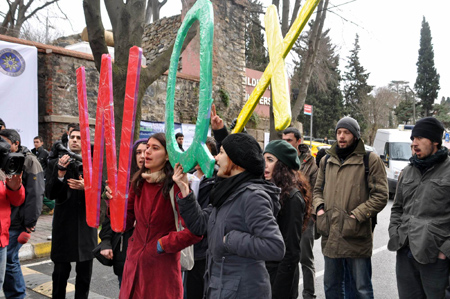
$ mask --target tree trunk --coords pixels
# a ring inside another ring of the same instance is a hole
[[[290,28],[292,26],[294,22],[297,17],[300,7],[301,3],[301,0],[296,0],[294,4],[293,12],[292,15],[290,24]]]
[[[284,37],[288,31],[289,29],[289,14],[290,4],[290,0],[283,0],[282,17],[282,22],[281,26],[282,36]]]
[[[306,99],[307,93],[308,88],[316,58],[319,47],[323,27],[326,16],[326,12],[328,5],[329,0],[325,0],[320,2],[317,10],[317,15],[310,33],[308,50],[306,57],[301,59],[304,61],[301,78],[300,79],[299,94],[293,106],[292,110],[292,119],[296,120],[303,106]]]
[[[115,54],[113,68],[114,108],[114,114],[116,141],[116,152],[119,157],[121,131],[123,119],[123,113],[124,99],[126,84],[129,50],[133,46],[141,46],[144,28],[145,10],[145,0],[128,0],[126,4],[121,0],[107,0],[105,3],[113,29]],[[104,36],[104,30],[100,15],[100,0],[84,0],[83,4],[90,43],[93,53],[97,70],[100,70],[102,54],[108,53]],[[172,45],[147,67],[141,69],[136,118],[135,127],[135,139],[137,139],[139,132],[139,126],[141,118],[141,105],[144,94],[149,85],[155,81],[169,68],[173,45]],[[185,39],[182,50],[182,52],[196,34],[198,30],[198,26],[192,26]]]

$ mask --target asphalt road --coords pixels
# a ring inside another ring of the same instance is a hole
[[[378,216],[378,224],[375,229],[374,246],[372,261],[373,273],[373,282],[375,298],[386,299],[398,298],[396,285],[395,270],[395,253],[388,251],[386,247],[388,239],[388,226],[392,201],[389,201],[388,205]],[[109,298],[118,298],[119,291],[117,278],[113,273],[112,268],[103,266],[95,260],[94,265],[91,283],[91,291]],[[315,282],[317,298],[325,298],[323,288],[323,276],[324,262],[319,240],[315,241],[314,249],[316,270],[316,280]],[[47,275],[51,276],[53,265],[51,261],[47,259],[33,260],[22,264],[25,265],[30,265],[29,268]],[[27,298],[47,298],[43,296],[30,291]],[[69,282],[75,284],[75,267],[73,265]],[[302,288],[302,281],[299,286],[299,294],[301,294]]]

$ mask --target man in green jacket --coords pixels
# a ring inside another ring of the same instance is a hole
[[[444,128],[438,120],[432,117],[427,117],[416,122],[411,134],[413,155],[410,159],[411,163],[404,168],[399,180],[390,220],[388,249],[397,252],[396,265],[397,286],[400,298],[444,298],[448,282],[450,262],[450,161],[447,148],[442,146],[442,136]]]
[[[345,298],[350,290],[357,298],[373,298],[371,258],[373,246],[373,236],[372,225],[373,217],[384,208],[388,200],[388,186],[385,167],[380,158],[374,153],[368,154],[368,171],[367,175],[364,160],[366,154],[363,142],[360,138],[360,127],[356,120],[350,117],[343,117],[336,126],[336,137],[337,141],[328,151],[329,157],[321,160],[313,196],[313,214],[316,214],[316,227],[322,238],[322,250],[325,261],[324,280],[325,294],[327,298]]]

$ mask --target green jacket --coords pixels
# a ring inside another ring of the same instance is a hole
[[[384,164],[378,156],[372,152],[369,156],[369,172],[366,182],[365,168],[363,159],[365,154],[364,143],[360,140],[354,152],[353,151],[342,164],[336,153],[337,142],[328,151],[331,157],[327,160],[326,175],[324,171],[325,158],[321,160],[313,195],[313,214],[316,214],[317,208],[323,203],[325,214],[317,216],[316,229],[322,236],[322,250],[324,255],[330,258],[366,258],[372,255],[373,240],[372,223],[372,218],[386,206],[388,199],[388,183]],[[322,191],[322,185],[325,177],[325,183]],[[357,219],[349,217],[353,214]]]
[[[418,169],[411,165],[406,166],[401,175],[397,187],[395,199],[392,207],[389,228],[389,235],[388,250],[395,251],[405,246],[408,242],[414,259],[422,264],[435,263],[440,252],[444,253],[450,259],[450,158],[447,157],[444,162],[434,165],[422,175]]]

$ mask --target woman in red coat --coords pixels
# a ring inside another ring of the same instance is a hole
[[[129,240],[127,255],[119,298],[152,298],[181,299],[183,295],[180,261],[180,250],[201,240],[201,237],[196,236],[187,229],[179,232],[176,231],[174,215],[170,199],[170,192],[177,194],[179,190],[172,180],[173,169],[169,162],[168,154],[166,150],[166,142],[164,133],[157,133],[148,139],[144,167],[132,177],[130,195],[128,201],[127,229],[131,229],[135,222],[135,231]]]

